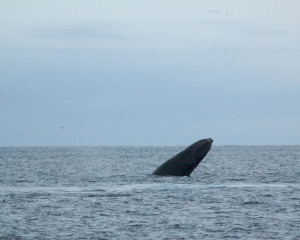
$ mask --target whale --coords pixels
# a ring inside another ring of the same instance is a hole
[[[214,141],[210,138],[206,139],[203,139],[196,142],[191,145],[184,150],[180,152],[159,166],[152,174],[162,176],[190,176],[190,175],[204,158],[210,150],[213,142]]]

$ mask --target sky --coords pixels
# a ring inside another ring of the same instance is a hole
[[[300,0],[265,0],[259,1],[235,0],[172,0],[147,1],[133,0],[112,1],[76,0],[45,0],[11,1],[0,0],[0,146],[160,146],[189,145],[198,140],[209,137],[214,140],[214,145],[300,145]]]

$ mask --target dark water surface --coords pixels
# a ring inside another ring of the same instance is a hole
[[[160,177],[151,175],[157,166],[185,147],[34,147],[0,148],[0,239],[173,239],[300,239],[300,146],[214,146],[190,177]]]

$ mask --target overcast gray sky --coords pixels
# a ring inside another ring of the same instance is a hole
[[[199,139],[212,137],[215,145],[300,145],[300,0],[225,1],[172,0],[130,1],[63,1],[30,1],[0,0],[0,146],[58,146],[83,145],[188,145]]]

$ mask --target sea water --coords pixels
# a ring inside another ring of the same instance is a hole
[[[186,147],[20,147],[0,148],[0,239],[295,239],[300,239],[300,146],[213,146],[206,157],[189,177],[163,177],[150,174],[162,163]]]

